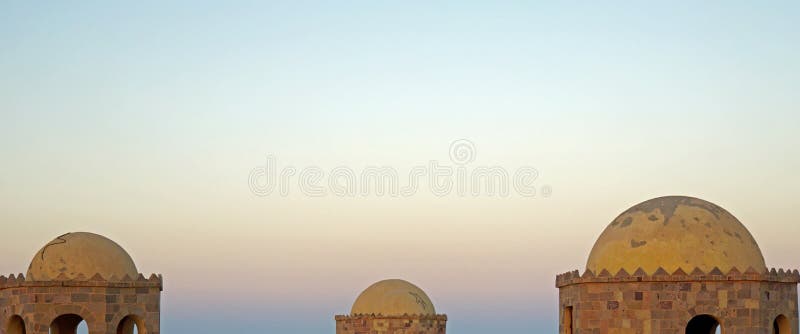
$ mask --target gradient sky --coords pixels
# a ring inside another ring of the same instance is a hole
[[[334,333],[333,315],[347,313],[358,292],[381,278],[405,278],[426,290],[440,312],[447,313],[450,333],[544,333],[557,331],[555,274],[583,267],[594,240],[615,216],[636,203],[657,196],[679,194],[703,198],[728,209],[746,225],[759,243],[769,266],[797,268],[798,200],[800,157],[800,5],[796,2],[621,3],[506,4],[444,3],[269,3],[139,2],[129,5],[90,1],[79,3],[6,3],[0,6],[0,217],[2,227],[0,273],[24,272],[33,254],[53,237],[69,231],[92,231],[113,238],[130,252],[142,272],[164,274],[162,331],[166,333]],[[408,198],[360,197],[253,196],[247,185],[248,174],[273,154],[281,167],[391,166],[401,171],[435,160],[447,162],[449,142],[465,137],[476,144],[477,156],[472,165],[533,166],[541,172],[536,184],[552,186],[550,198],[434,196],[425,192]]]

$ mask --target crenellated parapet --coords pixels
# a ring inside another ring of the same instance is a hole
[[[0,276],[0,290],[25,287],[94,287],[117,288],[157,288],[163,292],[163,279],[162,275],[154,273],[147,277],[140,273],[137,277],[133,278],[127,275],[121,278],[112,275],[112,276],[106,279],[99,273],[88,278],[81,274],[72,280],[63,275],[58,276],[55,280],[29,280],[21,273],[16,275],[12,274],[8,276]]]
[[[605,269],[597,273],[587,270],[582,274],[576,270],[557,275],[555,285],[559,288],[571,285],[585,283],[634,282],[683,282],[690,281],[694,282],[715,281],[750,281],[796,283],[800,283],[800,272],[796,269],[792,270],[780,268],[773,268],[768,271],[758,271],[750,267],[743,272],[734,267],[726,273],[716,267],[707,272],[697,268],[688,273],[681,268],[679,268],[670,274],[660,266],[656,271],[650,274],[639,268],[633,273],[628,273],[624,268],[613,274]]]
[[[364,319],[385,319],[408,320],[420,320],[447,321],[447,314],[414,314],[394,315],[372,314],[356,314],[354,315],[335,315],[335,321],[359,320]]]
[[[446,334],[446,328],[447,316],[443,314],[406,314],[386,315],[380,314],[362,314],[340,315],[335,316],[336,328],[336,334],[386,333],[405,333],[428,334]]]

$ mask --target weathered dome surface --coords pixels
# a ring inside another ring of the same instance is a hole
[[[365,289],[358,297],[354,303],[351,310],[351,315],[364,314],[380,314],[390,316],[398,316],[406,314],[411,315],[435,315],[435,310],[433,304],[423,290],[412,284],[406,281],[398,279],[390,279],[378,282]]]
[[[72,280],[78,278],[81,274],[87,280],[99,273],[103,278],[108,279],[114,276],[121,280],[126,274],[134,279],[138,276],[138,271],[131,257],[123,248],[113,241],[103,236],[85,232],[76,232],[62,235],[56,238],[47,244],[38,251],[31,262],[26,276],[27,280],[36,281],[59,280]]]
[[[671,273],[680,268],[689,274],[696,267],[708,273],[716,266],[724,273],[734,267],[743,272],[750,268],[763,272],[767,270],[763,256],[755,240],[746,228],[730,213],[717,205],[700,199],[681,196],[669,196],[652,199],[636,205],[621,214],[608,225],[596,242],[589,256],[586,267],[597,274],[604,269],[608,270],[612,275],[623,269],[632,274],[640,267],[650,275],[660,267]]]

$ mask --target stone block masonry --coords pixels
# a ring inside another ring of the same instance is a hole
[[[140,334],[160,334],[160,294],[163,288],[162,276],[153,274],[147,279],[141,273],[137,278],[125,277],[121,278],[113,277],[107,280],[98,274],[91,278],[80,277],[74,280],[27,281],[23,274],[0,277],[0,334],[51,334],[73,334],[77,323],[85,321],[91,334],[132,334],[134,323]]]

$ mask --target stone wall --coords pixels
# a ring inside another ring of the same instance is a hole
[[[752,270],[742,273],[735,269],[724,275],[718,269],[707,273],[697,270],[688,275],[680,269],[669,275],[661,269],[651,276],[639,271],[631,275],[623,271],[613,276],[605,271],[596,276],[589,271],[579,276],[577,271],[557,276],[556,284],[559,289],[560,318],[559,333],[569,333],[569,326],[575,334],[629,333],[634,334],[662,333],[685,334],[687,325],[696,316],[706,314],[718,321],[724,334],[764,334],[773,333],[773,321],[782,314],[786,319],[784,333],[798,333],[797,284],[800,279],[798,272],[779,271],[773,270],[767,273],[758,273]]]
[[[372,315],[364,315],[344,316],[340,315],[335,317],[337,334],[442,334],[446,334],[446,323],[447,319],[446,315],[416,315],[394,316]]]
[[[57,334],[70,334],[68,330],[57,330],[59,321],[65,327],[74,327],[74,321],[85,320],[89,329],[89,334],[117,334],[119,328],[123,334],[132,333],[132,324],[135,322],[140,334],[160,334],[160,294],[163,286],[162,277],[154,274],[147,278],[140,274],[135,280],[127,277],[121,279],[113,278],[107,281],[98,275],[88,280],[79,279],[72,281],[26,281],[21,274],[16,277],[12,275],[8,278],[0,276],[0,330],[0,334],[21,334],[19,333],[8,333],[10,325],[21,316],[27,334],[48,334],[52,324]]]

